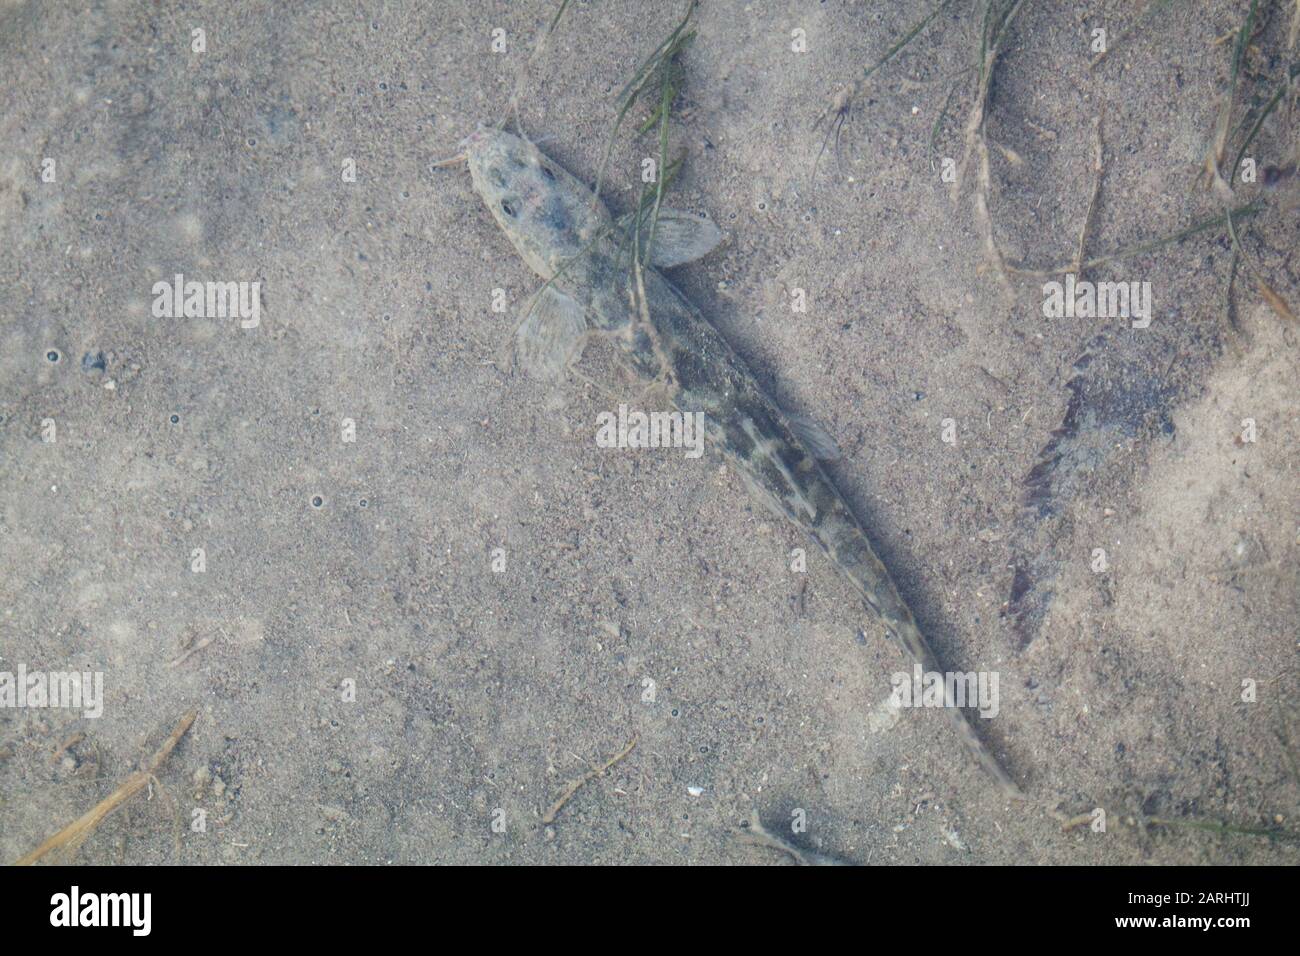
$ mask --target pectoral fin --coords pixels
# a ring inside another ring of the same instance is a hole
[[[575,300],[551,286],[545,286],[528,305],[526,316],[516,331],[516,360],[526,373],[536,378],[555,379],[580,355],[585,342],[587,324],[584,308]]]
[[[786,417],[791,429],[799,440],[815,459],[827,461],[837,461],[842,457],[842,453],[832,436],[819,424],[806,416],[786,412]]]
[[[717,247],[723,237],[722,233],[709,217],[661,207],[654,230],[650,264],[656,268],[667,269],[701,258]],[[650,240],[652,210],[647,210],[642,215],[640,241],[644,244]],[[620,220],[623,227],[630,229],[633,221],[631,213]]]

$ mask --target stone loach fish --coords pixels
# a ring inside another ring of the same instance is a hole
[[[532,376],[555,379],[575,363],[593,336],[612,342],[638,379],[659,389],[681,413],[703,413],[706,445],[721,450],[754,495],[813,539],[856,589],[909,660],[927,672],[940,672],[938,662],[863,529],[818,462],[837,456],[833,441],[814,423],[787,413],[767,397],[748,368],[716,330],[659,271],[701,258],[723,238],[709,218],[660,208],[645,269],[632,268],[632,247],[645,242],[650,226],[635,213],[616,221],[590,188],[539,151],[531,142],[502,130],[481,127],[461,143],[475,189],[522,258],[546,282],[528,305],[515,335],[515,361]],[[968,750],[1010,798],[1024,799],[1022,792],[981,740],[945,681],[944,706]]]

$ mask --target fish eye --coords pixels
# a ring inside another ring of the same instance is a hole
[[[540,167],[543,174],[550,180],[554,181],[556,177],[552,171],[544,165]]]
[[[502,211],[509,217],[514,218],[517,216],[517,211],[514,205],[507,200],[503,199],[501,202]]]

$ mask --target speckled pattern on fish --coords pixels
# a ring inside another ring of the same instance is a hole
[[[658,385],[678,411],[704,414],[706,447],[721,451],[756,497],[809,535],[862,595],[867,605],[908,658],[928,673],[942,670],[866,533],[817,461],[833,443],[814,425],[784,411],[766,395],[744,363],[716,330],[658,270],[698,259],[717,245],[722,235],[708,218],[661,209],[647,266],[643,271],[644,312],[632,263],[631,217],[617,222],[590,189],[524,139],[497,129],[481,128],[463,142],[474,187],[521,256],[546,283],[528,306],[517,333],[516,351],[520,366],[538,376],[556,376],[575,361],[590,337],[599,336],[618,345],[634,373],[648,385]],[[1021,798],[1021,791],[979,737],[945,685],[945,707],[967,748],[1009,797]]]

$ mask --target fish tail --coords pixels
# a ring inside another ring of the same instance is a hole
[[[944,709],[967,749],[977,762],[994,780],[1009,799],[1026,800],[1025,794],[978,735],[970,718],[951,696],[951,686],[946,680],[943,684],[945,694]],[[938,671],[937,660],[914,621],[885,623],[890,635],[913,661],[920,664],[925,671]]]
[[[732,427],[721,431],[723,447],[728,449],[740,475],[756,498],[806,532],[826,553],[838,570],[857,588],[863,599],[904,653],[926,672],[942,672],[939,664],[884,564],[876,554],[864,529],[814,458],[795,433],[784,414],[761,399],[739,402],[735,407]],[[982,741],[962,708],[953,699],[954,684],[944,679],[945,706],[968,750],[1008,796],[1023,799],[1022,792]],[[725,387],[711,382],[713,394],[726,393]]]
[[[842,573],[853,583],[863,596],[866,603],[907,657],[925,672],[942,672],[938,661],[883,564],[874,552],[866,535],[843,501],[836,496],[831,502],[824,502],[816,524],[808,530],[828,553]],[[1008,797],[1024,800],[1024,794],[979,736],[968,716],[952,697],[952,685],[944,680],[944,706],[968,751],[994,780]]]

